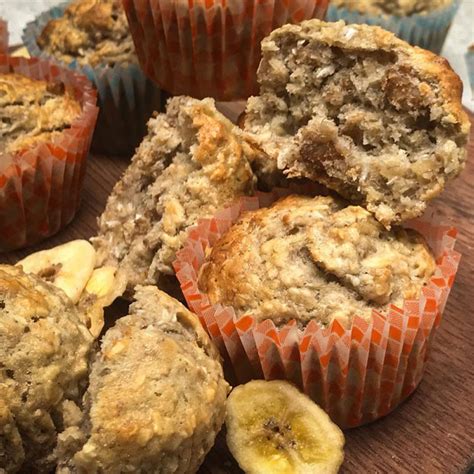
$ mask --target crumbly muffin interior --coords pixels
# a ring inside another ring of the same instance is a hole
[[[34,146],[42,142],[50,141],[59,135],[61,131],[68,128],[81,112],[81,105],[65,88],[64,84],[32,79],[15,73],[0,74],[0,153],[15,153]]]
[[[454,0],[332,0],[331,5],[346,8],[352,11],[358,11],[362,13],[381,15],[385,14],[403,16],[415,14],[423,14],[445,8],[452,4]]]
[[[130,314],[120,319],[105,335],[90,374],[90,383],[85,400],[83,418],[60,435],[58,472],[115,472],[118,465],[122,472],[169,472],[194,473],[211,447],[224,419],[228,386],[224,379],[219,356],[196,317],[183,306],[154,287],[139,287],[136,296],[136,301],[130,307]]]
[[[120,266],[127,274],[129,292],[137,284],[157,284],[160,288],[172,292],[174,273],[172,266],[175,255],[186,239],[188,227],[197,223],[198,218],[209,217],[239,196],[253,194],[256,180],[250,165],[250,159],[254,153],[252,147],[239,136],[240,131],[229,121],[217,112],[211,99],[200,101],[184,97],[176,97],[169,102],[166,114],[161,114],[149,121],[149,133],[137,150],[130,166],[109,197],[105,211],[100,218],[98,236],[92,239],[100,262]]]
[[[411,47],[380,29],[359,25],[345,26],[343,22],[332,24],[311,20],[298,26],[284,27],[274,32],[262,43],[263,57],[259,70],[260,96],[249,99],[245,124],[247,130],[255,134],[267,151],[278,160],[278,166],[286,168],[290,177],[303,176],[320,181],[353,202],[363,204],[387,226],[420,215],[426,207],[426,201],[440,193],[446,181],[458,175],[466,158],[466,145],[469,126],[459,103],[452,106],[446,96],[452,94],[455,98],[459,89],[459,81],[441,58]],[[445,69],[443,77],[437,77],[427,72],[432,66]]]
[[[37,41],[40,48],[56,58],[68,64],[75,60],[81,65],[88,65],[92,66],[107,65],[111,67],[117,64],[122,65],[138,63],[132,39],[121,0],[74,0],[66,9],[63,16],[49,21],[43,30]]]
[[[294,319],[301,328],[313,319],[327,326],[334,318],[349,327],[355,314],[369,320],[373,309],[384,312],[389,304],[402,305],[404,299],[416,298],[435,270],[435,261],[423,238],[416,232],[399,228],[388,231],[366,210],[358,206],[346,206],[330,197],[315,197],[290,196],[267,208],[245,214],[211,249],[199,274],[199,288],[208,294],[212,303],[232,306],[238,316],[251,313],[257,320],[272,319],[278,326]]]

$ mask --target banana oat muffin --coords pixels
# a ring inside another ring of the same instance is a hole
[[[100,218],[98,235],[92,241],[98,253],[98,265],[118,265],[127,275],[129,293],[136,284],[157,284],[161,288],[172,292],[175,285],[174,273],[172,265],[176,253],[186,238],[188,227],[196,224],[198,219],[211,216],[218,210],[239,197],[253,193],[256,181],[250,163],[259,152],[245,140],[243,133],[215,109],[213,99],[199,101],[185,97],[178,97],[169,101],[166,114],[161,114],[149,121],[149,135],[142,142],[124,175],[115,187]]]
[[[155,287],[138,287],[135,297],[137,301],[130,306],[130,315],[120,319],[104,336],[100,352],[92,365],[89,388],[84,398],[83,418],[61,434],[58,449],[59,473],[78,472],[195,473],[210,448],[224,421],[226,396],[228,391],[218,353],[201,326],[197,317],[176,301]]]
[[[81,113],[81,105],[74,97],[72,93],[66,89],[63,83],[37,80],[15,73],[0,74],[0,153],[14,153],[34,146],[42,142],[51,141],[65,129],[70,127],[73,122]]]
[[[342,7],[352,11],[377,15],[385,15],[383,14],[402,16],[427,13],[447,7],[453,3],[453,0],[366,0],[331,0],[331,5],[337,7]]]
[[[331,23],[312,20],[296,25],[288,25],[276,30],[262,42],[263,58],[259,68],[260,96],[249,99],[246,111],[245,127],[263,147],[291,177],[302,176],[319,181],[348,199],[367,208],[387,227],[422,214],[428,202],[442,191],[447,181],[457,176],[463,168],[466,157],[466,146],[470,125],[461,103],[462,84],[445,59],[399,40],[394,35],[379,28],[362,25],[346,25],[342,22]]]
[[[306,197],[293,195],[279,201],[271,207],[246,213],[211,249],[199,273],[199,288],[208,294],[211,303],[232,306],[238,316],[251,313],[257,320],[272,319],[278,326],[294,319],[302,328],[313,318],[326,326],[336,317],[346,326],[350,326],[352,318],[357,315],[369,320],[373,309],[382,311],[390,304],[401,306],[404,299],[416,298],[435,270],[435,260],[423,238],[415,231],[398,228],[388,231],[366,210],[358,206],[347,206],[331,197]]]
[[[20,268],[6,265],[0,265],[0,472],[50,472],[55,465],[54,449],[56,445],[58,432],[62,431],[79,404],[87,385],[88,364],[93,338],[83,323],[83,319],[72,303],[62,291],[34,276],[25,274]]]
[[[37,41],[40,48],[55,58],[68,64],[75,60],[82,66],[87,65],[94,66],[138,63],[125,14],[120,0],[74,0],[66,9],[62,17],[48,21]]]

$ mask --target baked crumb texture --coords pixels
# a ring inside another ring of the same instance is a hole
[[[81,105],[65,87],[63,83],[32,79],[17,73],[0,74],[0,153],[15,153],[34,146],[40,143],[50,141],[59,136],[64,129],[70,128],[71,124],[81,114]]]
[[[58,452],[59,464],[58,473],[80,472],[195,473],[210,448],[224,421],[226,396],[229,388],[224,379],[219,355],[201,326],[197,317],[176,301],[155,287],[139,287],[135,296],[137,301],[130,306],[130,315],[120,319],[105,335],[90,374],[90,384],[85,398],[83,418],[78,424],[69,427],[60,437]]]
[[[47,473],[54,469],[56,462],[53,452],[57,442],[57,435],[64,429],[73,413],[77,411],[87,385],[88,365],[93,339],[83,323],[83,319],[64,293],[33,275],[27,275],[19,268],[0,264],[0,472]]]
[[[186,228],[197,223],[198,219],[210,216],[240,196],[253,194],[256,181],[250,163],[258,152],[244,139],[242,132],[216,110],[212,98],[199,101],[185,97],[177,97],[169,101],[166,114],[161,114],[150,120],[148,126],[149,132],[138,149],[123,177],[116,185],[99,220],[99,233],[92,241],[97,251],[100,264],[119,265],[127,275],[129,292],[136,284],[156,284],[169,292],[175,277],[172,265],[175,255],[187,236]]]
[[[341,8],[345,8],[352,11],[356,11],[362,13],[366,13],[378,15],[387,15],[406,16],[416,14],[422,14],[427,13],[445,8],[452,4],[454,0],[331,0],[331,5]]]
[[[260,95],[249,99],[246,112],[245,126],[266,150],[291,177],[303,176],[321,182],[353,202],[365,206],[387,227],[422,214],[428,202],[442,191],[447,181],[457,176],[463,168],[467,153],[466,148],[470,124],[461,104],[462,84],[445,59],[397,39],[394,35],[379,28],[365,25],[346,25],[342,22],[331,23],[312,20],[296,25],[287,25],[275,31],[262,42],[263,58],[259,68]]]
[[[75,60],[81,65],[89,65],[93,67],[103,65],[112,66],[138,63],[124,10],[120,0],[75,0],[64,10],[64,15],[47,23],[37,41],[40,48],[56,58],[68,64]]]
[[[416,231],[394,228],[389,232],[366,210],[358,206],[347,206],[331,197],[306,197],[293,195],[279,201],[271,207],[247,213],[213,246],[199,274],[199,289],[208,294],[211,303],[234,307],[237,317],[248,313],[260,321],[271,318],[278,326],[294,319],[303,328],[311,319],[327,325],[336,317],[348,328],[355,315],[371,320],[372,310],[384,311],[391,304],[402,306],[404,299],[416,298],[435,270],[435,260],[424,239]]]

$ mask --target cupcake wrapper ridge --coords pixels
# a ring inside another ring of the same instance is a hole
[[[98,103],[100,111],[97,125],[92,144],[93,152],[121,155],[131,155],[147,131],[146,123],[154,111],[162,110],[164,102],[163,96],[159,88],[145,76],[139,65],[135,64],[93,67],[89,66],[81,66],[75,60],[65,66],[86,75],[96,88],[98,92]],[[67,4],[63,4],[43,13],[27,25],[23,33],[23,41],[31,56],[44,58],[59,63],[54,57],[50,56],[39,48],[37,40],[47,23],[51,20],[62,16]]]
[[[96,93],[88,79],[82,75],[37,58],[26,59],[0,55],[0,73],[15,72],[37,80],[60,81],[73,90],[82,107],[82,112],[73,122],[71,126],[51,141],[43,143],[19,153],[11,154],[2,153],[0,157],[0,251],[12,250],[36,243],[57,232],[72,220],[80,204],[80,197],[89,149],[97,118]]]
[[[174,0],[123,0],[139,60],[146,74],[165,90],[175,95],[185,94],[197,98],[212,97],[220,101],[244,99],[257,92],[256,71],[260,61],[260,41],[274,29],[286,23],[293,23],[314,17],[323,18],[327,8],[328,0],[289,0],[284,2],[273,0],[216,0],[212,1],[196,0],[190,4]]]
[[[176,274],[189,307],[199,316],[201,322],[219,349],[224,359],[229,362],[239,383],[255,378],[291,380],[326,410],[334,421],[344,428],[353,427],[372,421],[389,413],[415,390],[422,377],[432,340],[440,321],[461,257],[454,249],[456,230],[450,226],[433,224],[434,218],[414,221],[411,225],[424,235],[437,259],[437,270],[418,299],[404,302],[403,309],[393,306],[384,314],[374,311],[370,322],[355,315],[351,328],[345,328],[335,319],[327,328],[313,321],[301,330],[294,320],[279,328],[270,320],[259,322],[250,314],[237,317],[233,308],[211,304],[207,296],[198,289],[198,270],[205,260],[205,253],[231,226],[243,212],[267,206],[288,192],[279,190],[267,194],[261,193],[251,198],[243,198],[211,219],[203,219],[189,232],[187,241],[174,263]]]
[[[8,27],[7,22],[0,18],[0,54],[6,54],[8,51],[8,41],[9,37],[8,32]]]
[[[385,15],[373,15],[360,13],[356,11],[352,11],[345,8],[329,5],[327,16],[327,21],[334,21],[343,20],[348,24],[352,23],[361,24],[376,25],[394,33],[395,35],[411,44],[430,50],[438,54],[440,53],[452,22],[460,4],[460,0],[454,0],[451,5],[445,8],[425,14],[415,14],[407,16]]]

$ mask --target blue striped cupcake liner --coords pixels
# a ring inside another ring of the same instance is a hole
[[[82,66],[75,60],[65,66],[87,76],[94,85],[98,92],[98,103],[100,110],[99,116],[92,144],[92,151],[96,153],[131,156],[147,131],[146,123],[155,110],[161,111],[164,104],[164,95],[156,85],[149,79],[145,75],[138,64],[91,67],[87,65]],[[60,64],[60,61],[40,49],[37,40],[47,23],[62,16],[68,3],[64,3],[41,14],[26,26],[23,32],[23,41],[31,56],[41,57]]]
[[[472,96],[472,100],[474,100],[474,43],[469,49],[466,54],[465,56],[467,67],[469,80],[471,88]]]
[[[454,0],[451,5],[445,8],[425,14],[415,14],[407,16],[385,15],[375,15],[365,14],[343,8],[330,5],[328,11],[326,21],[334,21],[343,20],[347,23],[354,23],[361,24],[376,25],[394,33],[395,35],[411,44],[430,50],[438,54],[440,53],[452,22],[460,4],[460,0]]]

